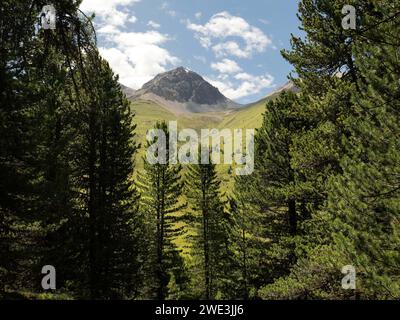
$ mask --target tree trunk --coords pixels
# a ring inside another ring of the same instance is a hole
[[[96,299],[98,294],[97,289],[97,281],[98,283],[97,274],[96,257],[97,253],[96,246],[97,246],[96,231],[97,218],[96,217],[96,189],[95,174],[96,152],[96,148],[95,115],[91,110],[90,115],[89,130],[89,157],[88,161],[89,177],[89,196],[88,203],[89,225],[90,238],[89,239],[89,278],[91,299]]]
[[[205,186],[203,186],[203,202],[202,206],[203,206],[202,210],[203,218],[203,230],[204,252],[204,261],[205,283],[205,298],[206,300],[210,300],[211,296],[210,283],[210,268],[209,253],[208,232],[209,234],[208,225],[208,219],[206,193]]]
[[[296,208],[296,201],[294,200],[289,200],[288,203],[288,207],[289,225],[289,231],[292,236],[297,234],[297,221],[298,223]]]

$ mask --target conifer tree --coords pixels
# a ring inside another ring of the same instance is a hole
[[[294,142],[292,168],[303,171],[305,180],[300,184],[303,195],[308,183],[312,202],[308,204],[312,218],[306,226],[306,236],[298,244],[304,251],[288,277],[284,277],[263,289],[260,295],[265,298],[371,298],[395,298],[397,290],[396,272],[392,272],[398,258],[394,254],[397,241],[396,218],[390,213],[398,202],[395,182],[387,183],[387,176],[381,172],[396,172],[396,160],[392,164],[386,159],[397,159],[391,151],[395,149],[396,132],[390,124],[397,121],[395,114],[387,111],[393,109],[394,96],[385,92],[396,92],[398,84],[396,61],[397,39],[395,38],[399,8],[386,1],[354,1],[358,14],[358,29],[348,31],[340,30],[340,21],[331,18],[339,12],[326,10],[331,4],[322,2],[302,1],[300,6],[303,26],[308,36],[307,41],[295,40],[294,50],[286,56],[301,74],[299,84],[303,84],[303,94],[311,103],[304,108],[312,125]],[[346,265],[352,265],[358,269],[357,283],[358,289],[354,291],[345,291],[340,286],[341,268]],[[335,34],[340,34],[348,49],[347,60],[341,59],[347,55],[339,51],[335,55],[331,53],[341,48],[340,41],[334,46],[321,37],[326,31],[325,24],[334,23]],[[386,203],[384,188],[390,185],[388,193],[390,200]],[[327,77],[332,78],[317,90]],[[379,66],[379,61],[389,62]]]
[[[140,221],[136,215],[137,199],[131,186],[130,176],[133,169],[133,157],[137,147],[133,144],[134,129],[128,103],[122,93],[118,83],[105,63],[99,60],[90,21],[78,12],[80,1],[58,1],[56,5],[57,17],[57,31],[40,29],[35,35],[35,25],[38,14],[45,2],[6,1],[1,3],[1,49],[5,54],[1,56],[1,149],[0,164],[2,173],[0,212],[1,262],[0,271],[2,295],[6,291],[14,293],[25,291],[41,292],[40,273],[42,265],[49,264],[56,266],[59,288],[70,296],[87,298],[92,290],[92,298],[130,297],[135,295],[140,281],[136,275],[139,271],[136,236]],[[88,235],[96,235],[89,238],[98,250],[89,255]],[[88,285],[88,280],[93,273],[98,277],[96,284]],[[89,210],[96,219],[94,223],[88,223],[87,214]],[[92,156],[93,171],[88,170],[88,154]],[[86,130],[90,126],[93,140],[88,139]],[[95,273],[88,265],[95,260],[96,264]],[[91,181],[91,188],[84,184],[88,176]]]
[[[2,178],[0,211],[3,230],[0,231],[5,252],[1,259],[7,266],[4,270],[7,274],[4,284],[11,282],[18,288],[24,287],[28,290],[37,290],[40,285],[40,263],[44,248],[43,241],[47,230],[56,227],[51,225],[51,216],[55,214],[55,207],[61,208],[59,214],[63,215],[62,210],[68,211],[68,189],[66,185],[66,164],[62,151],[66,141],[65,131],[62,125],[66,119],[65,109],[71,104],[65,99],[68,86],[64,47],[58,42],[56,32],[40,30],[35,36],[35,25],[37,21],[37,12],[40,2],[6,1],[0,5],[1,13],[0,29],[1,35],[1,95],[2,131],[1,152],[3,152],[0,162]],[[76,6],[66,5],[67,1],[59,1],[60,23],[67,13],[76,11]],[[14,291],[12,284],[7,290]]]
[[[139,289],[134,286],[141,282],[135,275],[139,274],[138,253],[141,225],[141,219],[138,214],[138,198],[132,186],[133,161],[137,146],[134,140],[134,133],[135,127],[132,122],[133,118],[130,109],[129,103],[124,96],[118,83],[118,78],[114,76],[108,64],[103,60],[97,59],[88,63],[87,72],[93,82],[93,86],[87,101],[88,107],[81,110],[83,119],[88,119],[81,126],[81,133],[83,140],[74,147],[80,156],[75,159],[75,165],[80,171],[78,177],[81,185],[86,191],[85,200],[88,219],[85,223],[88,235],[87,249],[88,257],[88,280],[92,298],[100,298],[104,299],[128,297]]]
[[[161,301],[169,297],[168,287],[173,274],[177,286],[185,286],[185,278],[184,274],[185,270],[181,256],[174,242],[177,238],[183,234],[183,227],[178,224],[180,219],[177,215],[185,206],[181,198],[183,187],[181,176],[181,165],[170,164],[169,157],[170,151],[169,146],[159,146],[156,157],[163,153],[165,158],[163,162],[151,164],[144,158],[144,174],[138,177],[138,185],[141,196],[141,210],[147,222],[148,241],[145,243],[149,249],[146,272],[147,278],[147,294],[152,298],[156,298]],[[159,122],[155,125],[154,129],[165,135],[165,142],[169,140],[169,132],[166,122]],[[154,137],[146,143],[148,148],[158,142],[160,137]]]
[[[189,166],[186,178],[187,197],[192,209],[188,214],[188,224],[195,232],[187,238],[192,244],[191,252],[195,260],[195,264],[194,268],[202,275],[201,280],[203,282],[201,286],[202,290],[201,297],[207,300],[219,298],[229,298],[231,283],[229,283],[232,278],[234,273],[232,260],[233,254],[231,244],[232,221],[228,214],[224,209],[224,203],[221,199],[223,195],[220,190],[220,182],[217,177],[216,166],[210,162],[209,164],[199,164]]]
[[[244,290],[246,296],[258,289],[267,282],[272,282],[277,278],[288,273],[292,265],[296,262],[295,245],[295,237],[301,234],[301,222],[308,217],[301,209],[302,200],[295,191],[298,175],[291,167],[292,163],[291,149],[296,135],[304,126],[303,118],[297,112],[295,95],[290,93],[283,93],[277,100],[268,103],[261,128],[257,131],[255,143],[255,170],[252,175],[237,178],[235,184],[238,215],[237,220],[242,235],[237,239],[241,251],[243,272],[245,285],[251,287]],[[245,279],[249,276],[253,279]]]
[[[399,187],[400,153],[399,138],[400,134],[399,93],[400,63],[398,57],[399,40],[397,35],[400,28],[399,12],[400,6],[388,1],[380,1],[378,10],[385,18],[376,26],[376,18],[366,16],[366,23],[375,26],[364,33],[365,41],[355,49],[355,63],[365,79],[359,83],[360,91],[354,94],[352,101],[356,114],[348,120],[351,134],[346,141],[346,155],[341,162],[344,174],[332,180],[328,206],[328,210],[336,220],[334,237],[336,248],[344,253],[345,257],[357,270],[357,294],[360,299],[396,299],[400,297],[399,267],[400,263],[399,248],[399,219],[400,191]]]

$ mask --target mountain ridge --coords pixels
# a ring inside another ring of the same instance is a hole
[[[241,110],[257,105],[265,103],[277,96],[282,92],[294,92],[298,94],[299,90],[291,80],[285,84],[267,95],[263,98],[255,102],[244,105],[234,102],[226,97],[215,87],[210,84],[201,76],[195,72],[183,67],[178,68],[159,74],[151,80],[143,85],[141,89],[135,90],[121,84],[122,90],[130,101],[135,102],[140,101],[156,103],[158,105],[177,115],[184,114],[218,112],[233,112]]]
[[[214,111],[222,111],[241,107],[241,105],[225,97],[218,89],[209,83],[200,75],[186,68],[181,67],[162,73],[158,75],[150,81],[143,85],[141,89],[138,90],[128,98],[133,101],[137,100],[152,101],[164,106],[175,113],[200,113]]]
[[[246,107],[249,107],[260,104],[265,103],[277,96],[283,92],[288,92],[299,93],[300,89],[290,80],[289,80],[282,86],[268,94],[264,97],[257,101],[246,105]]]

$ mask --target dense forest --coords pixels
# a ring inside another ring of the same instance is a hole
[[[60,0],[55,3],[57,14],[57,30],[37,29],[39,11],[47,2],[40,0],[1,0],[0,8],[0,299],[352,299],[400,299],[400,2],[391,0],[300,0],[298,14],[305,37],[291,37],[292,48],[281,53],[294,67],[291,78],[301,93],[284,93],[266,105],[263,122],[255,137],[255,170],[252,175],[235,177],[234,191],[224,194],[215,164],[191,165],[186,169],[174,164],[147,164],[137,173],[135,159],[139,145],[135,135],[135,117],[115,75],[98,53],[92,19],[79,10],[80,1]],[[54,265],[57,273],[57,289],[45,291],[41,285],[44,265]],[[357,10],[357,29],[344,30],[342,7],[351,3]],[[356,289],[348,290],[342,287],[343,267],[351,265],[356,271]],[[155,126],[168,134],[167,125],[161,121]],[[177,246],[177,238],[184,239],[184,246]]]

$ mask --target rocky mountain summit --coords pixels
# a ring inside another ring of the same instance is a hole
[[[204,112],[238,108],[240,105],[226,98],[220,91],[205,80],[198,74],[180,66],[179,68],[157,75],[154,79],[143,85],[142,89],[136,91],[130,98],[133,100],[150,100],[166,106],[176,112]]]

